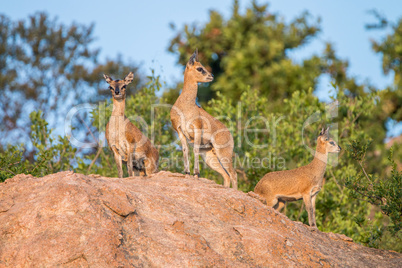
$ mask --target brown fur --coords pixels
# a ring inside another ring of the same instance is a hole
[[[129,176],[133,176],[138,172],[142,175],[150,175],[156,172],[158,168],[159,153],[146,136],[133,124],[124,115],[125,108],[126,86],[133,81],[133,74],[131,71],[124,80],[114,80],[105,74],[104,76],[110,87],[113,97],[113,109],[111,118],[106,127],[106,137],[109,147],[113,151],[119,177],[123,177],[122,161],[127,162],[127,167]]]
[[[339,152],[341,148],[329,137],[328,128],[325,132],[323,128],[317,140],[316,154],[312,162],[307,165],[292,170],[272,172],[267,174],[259,181],[254,190],[255,192],[266,200],[267,205],[271,206],[278,210],[282,209],[286,201],[294,201],[303,199],[308,214],[310,226],[314,227],[316,226],[315,215],[315,202],[316,196],[322,188],[324,175],[326,168],[327,158],[329,152]]]
[[[198,60],[197,50],[191,57],[185,68],[183,90],[170,112],[173,127],[177,132],[181,141],[184,159],[185,173],[190,174],[187,142],[194,144],[194,153],[195,157],[194,170],[195,177],[199,177],[199,154],[202,157],[209,167],[221,174],[224,178],[224,186],[229,188],[231,182],[233,188],[237,189],[237,175],[232,165],[232,159],[234,143],[232,135],[226,126],[209,114],[203,109],[196,105],[196,100],[198,88],[198,83],[213,81],[213,75],[209,72],[203,66]]]

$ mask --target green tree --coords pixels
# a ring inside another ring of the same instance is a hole
[[[402,121],[402,18],[396,23],[392,23],[375,11],[372,11],[379,21],[379,24],[370,24],[366,26],[369,29],[378,29],[391,28],[391,33],[387,34],[381,41],[372,40],[372,48],[374,51],[382,56],[382,68],[385,75],[394,74],[394,83],[389,87],[387,92],[384,97],[384,101],[386,105],[386,111],[392,119],[399,121]]]
[[[314,55],[297,64],[289,57],[290,53],[307,44],[320,33],[320,19],[313,19],[309,12],[304,12],[289,23],[285,23],[277,14],[268,11],[268,4],[258,4],[253,0],[243,15],[239,13],[238,1],[234,1],[233,12],[230,18],[225,20],[219,12],[211,10],[209,21],[205,25],[199,26],[185,25],[170,42],[169,51],[178,55],[178,63],[184,66],[194,49],[198,48],[200,61],[213,73],[216,79],[211,85],[200,86],[199,99],[204,102],[214,97],[217,91],[237,101],[248,85],[270,100],[270,108],[273,112],[278,109],[283,99],[288,98],[296,91],[306,90],[311,87],[316,90],[319,76],[326,73],[336,80],[338,85],[347,87],[350,92],[362,91],[362,87],[357,86],[354,80],[347,78],[346,71],[348,63],[337,58],[331,45],[327,44],[325,51],[320,55]]]
[[[0,15],[0,96],[0,121],[2,121],[0,128],[1,137],[0,144],[22,142],[29,141],[29,112],[36,110],[42,110],[46,120],[50,122],[53,127],[62,119],[70,107],[79,103],[105,99],[105,94],[101,91],[106,87],[99,84],[103,80],[102,72],[120,74],[124,72],[137,71],[138,67],[132,63],[126,64],[119,58],[100,63],[98,59],[99,49],[92,49],[94,24],[88,26],[77,24],[65,25],[50,17],[45,13],[37,13],[25,19],[17,21],[12,21],[4,15]],[[141,75],[136,75],[132,93],[141,85]]]

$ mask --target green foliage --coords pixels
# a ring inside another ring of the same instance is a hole
[[[201,26],[195,26],[185,25],[170,42],[169,52],[178,54],[178,63],[184,66],[194,49],[198,48],[200,62],[214,73],[215,81],[210,85],[202,85],[199,94],[200,101],[204,102],[214,97],[216,92],[219,91],[230,99],[238,100],[248,85],[270,100],[270,106],[266,108],[272,111],[280,110],[282,100],[291,96],[293,92],[305,90],[310,87],[316,89],[319,76],[324,73],[328,73],[339,84],[349,82],[347,86],[351,92],[362,89],[356,86],[353,80],[347,79],[346,74],[347,62],[338,60],[332,47],[329,43],[322,55],[314,55],[304,60],[300,63],[294,63],[289,55],[315,38],[320,32],[320,19],[314,19],[307,11],[301,14],[289,23],[284,22],[279,15],[269,11],[267,4],[258,4],[254,0],[243,14],[238,13],[238,2],[234,1],[233,13],[229,19],[225,20],[222,14],[216,11],[210,11],[209,22]]]
[[[369,203],[378,207],[384,215],[387,215],[391,221],[391,224],[388,229],[393,233],[400,231],[402,227],[402,172],[397,170],[397,166],[393,159],[393,151],[391,147],[389,161],[391,162],[392,170],[389,178],[380,179],[374,174],[370,174],[366,172],[365,163],[365,156],[370,142],[353,141],[348,145],[347,149],[352,158],[357,161],[360,168],[360,172],[353,176],[348,176],[345,181],[345,186],[351,190],[350,196],[354,198],[359,198],[365,200]]]
[[[42,176],[61,171],[72,169],[71,163],[75,157],[76,149],[72,147],[68,137],[57,136],[57,142],[51,137],[52,129],[48,129],[48,124],[44,118],[42,111],[35,111],[30,114],[31,124],[31,141],[34,147],[35,154],[33,161],[30,161],[24,157],[24,146],[8,146],[6,150],[0,154],[0,181],[4,181],[8,178],[21,173],[30,174],[34,176]]]
[[[394,77],[394,82],[398,87],[402,87],[402,79],[401,75],[402,71],[402,67],[400,61],[402,54],[402,19],[400,19],[395,25],[391,25],[392,32],[385,37],[381,42],[376,41],[372,41],[373,50],[378,53],[382,53],[382,65],[384,73],[387,74],[391,71],[394,71],[395,76]]]
[[[24,153],[23,149],[23,145],[18,146],[14,146],[8,145],[5,152],[0,152],[0,182],[4,182],[7,179],[19,174],[25,173],[26,174],[32,174],[33,176],[40,175],[40,171],[38,174],[38,171],[46,167],[46,163],[41,158],[36,161],[35,164],[31,164],[28,160],[24,160],[23,153]]]
[[[390,33],[383,37],[380,41],[374,40],[371,41],[373,50],[382,57],[382,68],[385,75],[392,74],[394,75],[394,84],[388,88],[389,90],[383,96],[384,107],[386,107],[386,113],[394,119],[398,121],[402,121],[402,66],[401,62],[402,56],[402,19],[395,23],[389,21],[374,10],[373,13],[378,20],[378,24],[372,24],[365,26],[369,29],[381,29],[390,28]]]
[[[48,124],[44,118],[42,111],[35,111],[30,114],[31,124],[31,141],[36,150],[37,161],[46,163],[46,168],[41,168],[41,175],[44,175],[66,170],[72,169],[71,162],[74,158],[77,149],[72,147],[68,136],[57,136],[57,143],[52,136],[52,129],[48,129]]]
[[[217,93],[217,99],[212,99],[205,108],[209,113],[221,119],[230,129],[234,138],[235,144],[235,167],[240,174],[239,188],[245,191],[252,190],[261,177],[268,172],[291,167],[297,165],[292,161],[298,161],[299,166],[306,163],[311,155],[304,149],[301,141],[303,125],[308,116],[317,111],[322,111],[324,105],[319,103],[317,99],[311,94],[311,90],[307,92],[295,92],[290,99],[286,99],[283,106],[289,108],[283,113],[271,113],[266,108],[269,99],[264,97],[260,97],[258,91],[249,87],[242,94],[238,103],[235,106],[228,97]],[[307,140],[312,143],[311,137],[317,134],[318,126],[316,130],[309,129]],[[287,139],[291,133],[295,139]],[[219,181],[222,179],[217,174]],[[212,174],[207,177],[214,177]]]

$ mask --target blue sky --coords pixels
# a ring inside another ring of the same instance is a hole
[[[93,46],[101,48],[101,59],[108,57],[114,57],[120,54],[127,59],[141,64],[144,71],[149,73],[150,68],[155,69],[167,83],[171,84],[182,79],[182,67],[176,65],[176,57],[167,52],[169,41],[174,35],[168,24],[173,22],[179,29],[186,23],[204,24],[208,19],[208,11],[212,9],[220,11],[226,18],[231,15],[233,0],[206,0],[200,1],[178,0],[155,0],[141,1],[117,0],[113,1],[77,0],[62,1],[48,0],[15,0],[3,1],[0,12],[14,20],[25,18],[36,11],[45,11],[52,16],[57,16],[60,22],[67,23],[76,22],[86,24],[94,22],[96,40]],[[375,8],[390,20],[395,21],[402,17],[402,1],[398,0],[381,1],[377,0],[339,0],[335,1],[323,0],[269,0],[270,12],[279,14],[286,21],[290,21],[306,9],[315,17],[322,17],[322,33],[311,43],[291,54],[292,59],[298,61],[316,52],[321,52],[324,47],[324,43],[328,41],[333,44],[337,53],[342,58],[350,61],[350,74],[354,75],[361,81],[367,80],[377,87],[384,87],[393,82],[393,75],[383,76],[381,66],[381,56],[372,53],[370,39],[380,39],[385,33],[380,31],[365,31],[364,24],[376,21],[367,11]],[[317,95],[323,100],[328,100],[329,82],[324,77],[320,84],[320,89]],[[251,1],[239,0],[242,12]],[[258,4],[267,2],[259,0]]]

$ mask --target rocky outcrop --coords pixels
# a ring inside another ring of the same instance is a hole
[[[211,267],[335,267],[343,266],[364,267],[401,267],[402,254],[368,248],[354,243],[345,236],[314,231],[300,223],[293,222],[283,215],[264,205],[259,201],[242,192],[225,188],[209,180],[188,178],[180,174],[161,172],[149,178],[135,177],[119,179],[63,172],[38,178],[28,175],[19,175],[0,184],[0,267],[127,267],[190,267],[194,266]]]

